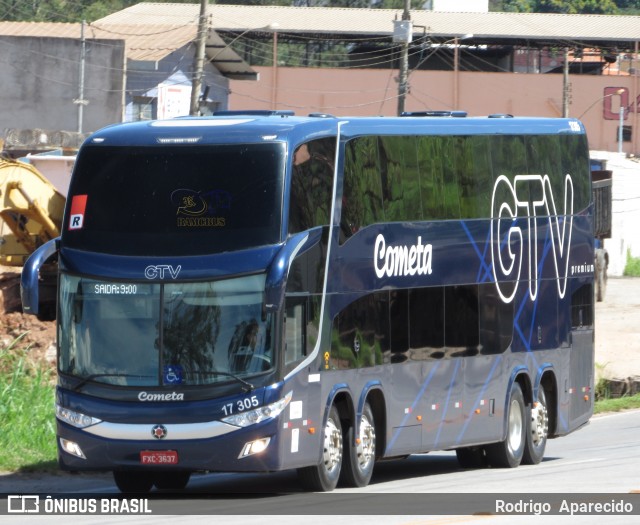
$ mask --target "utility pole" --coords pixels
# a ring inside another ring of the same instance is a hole
[[[207,32],[207,23],[206,12],[208,0],[200,0],[200,11],[198,23],[196,46],[196,52],[192,85],[190,108],[190,115],[199,115],[200,111],[200,93],[201,93],[205,51]]]
[[[397,116],[401,115],[405,110],[405,101],[408,90],[408,59],[409,47],[412,37],[410,10],[410,0],[404,0],[404,7],[401,24],[396,24],[394,35],[394,41],[402,41],[401,48],[401,53],[399,66],[398,89],[398,93]],[[398,39],[397,30],[398,25],[401,27],[402,34],[402,40]]]
[[[569,75],[569,55],[568,48],[564,48],[563,84],[563,118],[568,118],[569,116],[570,90]]]
[[[81,53],[79,69],[79,83],[78,98],[72,101],[73,103],[78,105],[77,126],[77,133],[83,133],[83,107],[88,104],[88,101],[84,99],[85,77],[86,46],[85,34],[84,30],[86,21],[84,19],[81,25]]]

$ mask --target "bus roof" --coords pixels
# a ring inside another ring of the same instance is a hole
[[[183,117],[167,120],[143,121],[112,125],[96,132],[88,138],[86,144],[120,146],[127,146],[232,143],[252,143],[258,141],[282,141],[296,143],[314,138],[337,135],[339,122],[341,136],[347,138],[365,135],[476,135],[494,134],[515,135],[548,134],[585,134],[584,128],[581,122],[575,119],[544,118],[538,117],[513,117],[509,115],[493,115],[485,117],[468,117],[458,114],[450,116],[354,117],[336,117],[329,115],[296,116],[288,112],[226,112],[210,117]]]

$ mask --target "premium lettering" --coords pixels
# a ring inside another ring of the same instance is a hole
[[[398,276],[429,275],[432,273],[432,244],[423,244],[421,236],[418,237],[416,244],[408,246],[388,246],[383,235],[379,234],[376,239],[374,249],[374,265],[376,274],[378,278]]]

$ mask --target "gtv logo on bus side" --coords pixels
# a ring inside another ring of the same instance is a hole
[[[516,293],[518,283],[521,277],[523,260],[527,257],[528,269],[529,297],[533,301],[537,300],[539,268],[541,254],[538,253],[538,217],[545,218],[548,222],[548,226],[551,248],[551,256],[554,266],[559,297],[563,298],[566,292],[573,222],[574,190],[571,175],[567,174],[564,180],[564,211],[560,214],[557,208],[549,175],[516,175],[512,181],[504,175],[500,175],[495,182],[492,195],[491,254],[493,274],[497,290],[503,302],[508,303],[512,301]],[[524,221],[526,232],[519,224],[516,220]],[[537,195],[537,199],[530,196]]]
[[[181,265],[174,267],[171,265],[150,265],[145,268],[144,274],[147,279],[164,279],[165,275],[169,275],[174,281],[178,276],[181,270]]]

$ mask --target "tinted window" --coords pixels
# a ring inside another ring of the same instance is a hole
[[[469,136],[369,136],[353,139],[346,145],[342,223],[343,240],[363,227],[380,222],[489,218],[495,181],[503,174],[513,184],[517,175],[548,176],[558,213],[564,213],[565,177],[570,174],[573,182],[574,214],[583,209],[589,204],[589,175],[588,154],[585,137],[581,135],[530,135],[512,136],[490,135],[473,135]],[[518,197],[523,200],[542,200],[543,194],[542,183],[532,178],[518,183]],[[510,202],[514,199],[508,184],[499,184],[495,190],[495,202]]]
[[[572,293],[571,300],[571,312],[572,316],[571,323],[572,328],[593,327],[593,289],[591,283],[580,286],[576,291]]]
[[[514,314],[513,305],[502,302],[492,282],[478,285],[448,286],[431,287],[375,292],[358,299],[343,309],[334,319],[331,356],[332,368],[355,368],[379,364],[381,356],[385,363],[394,363],[471,356],[478,354],[496,354],[504,352],[508,349],[512,339]]]
[[[284,144],[252,144],[248,145],[125,147],[88,146],[81,151],[75,169],[70,189],[62,242],[68,247],[108,253],[136,255],[169,255],[206,254],[276,243],[280,240],[284,154]],[[69,218],[81,212],[83,216],[79,229],[69,229]],[[86,206],[81,202],[86,195]]]
[[[347,236],[370,224],[384,221],[380,169],[378,163],[378,142],[377,137],[363,137],[349,142],[346,147],[344,184],[342,208],[341,226],[343,233]]]
[[[335,148],[336,138],[329,138],[312,141],[301,145],[294,151],[291,186],[289,218],[289,233],[295,233],[319,226],[329,225],[332,200]]]
[[[371,366],[382,363],[383,355],[388,352],[389,344],[389,293],[385,291],[367,295],[353,302],[342,311],[334,318],[331,346],[330,362],[329,367],[336,369],[357,368]]]

